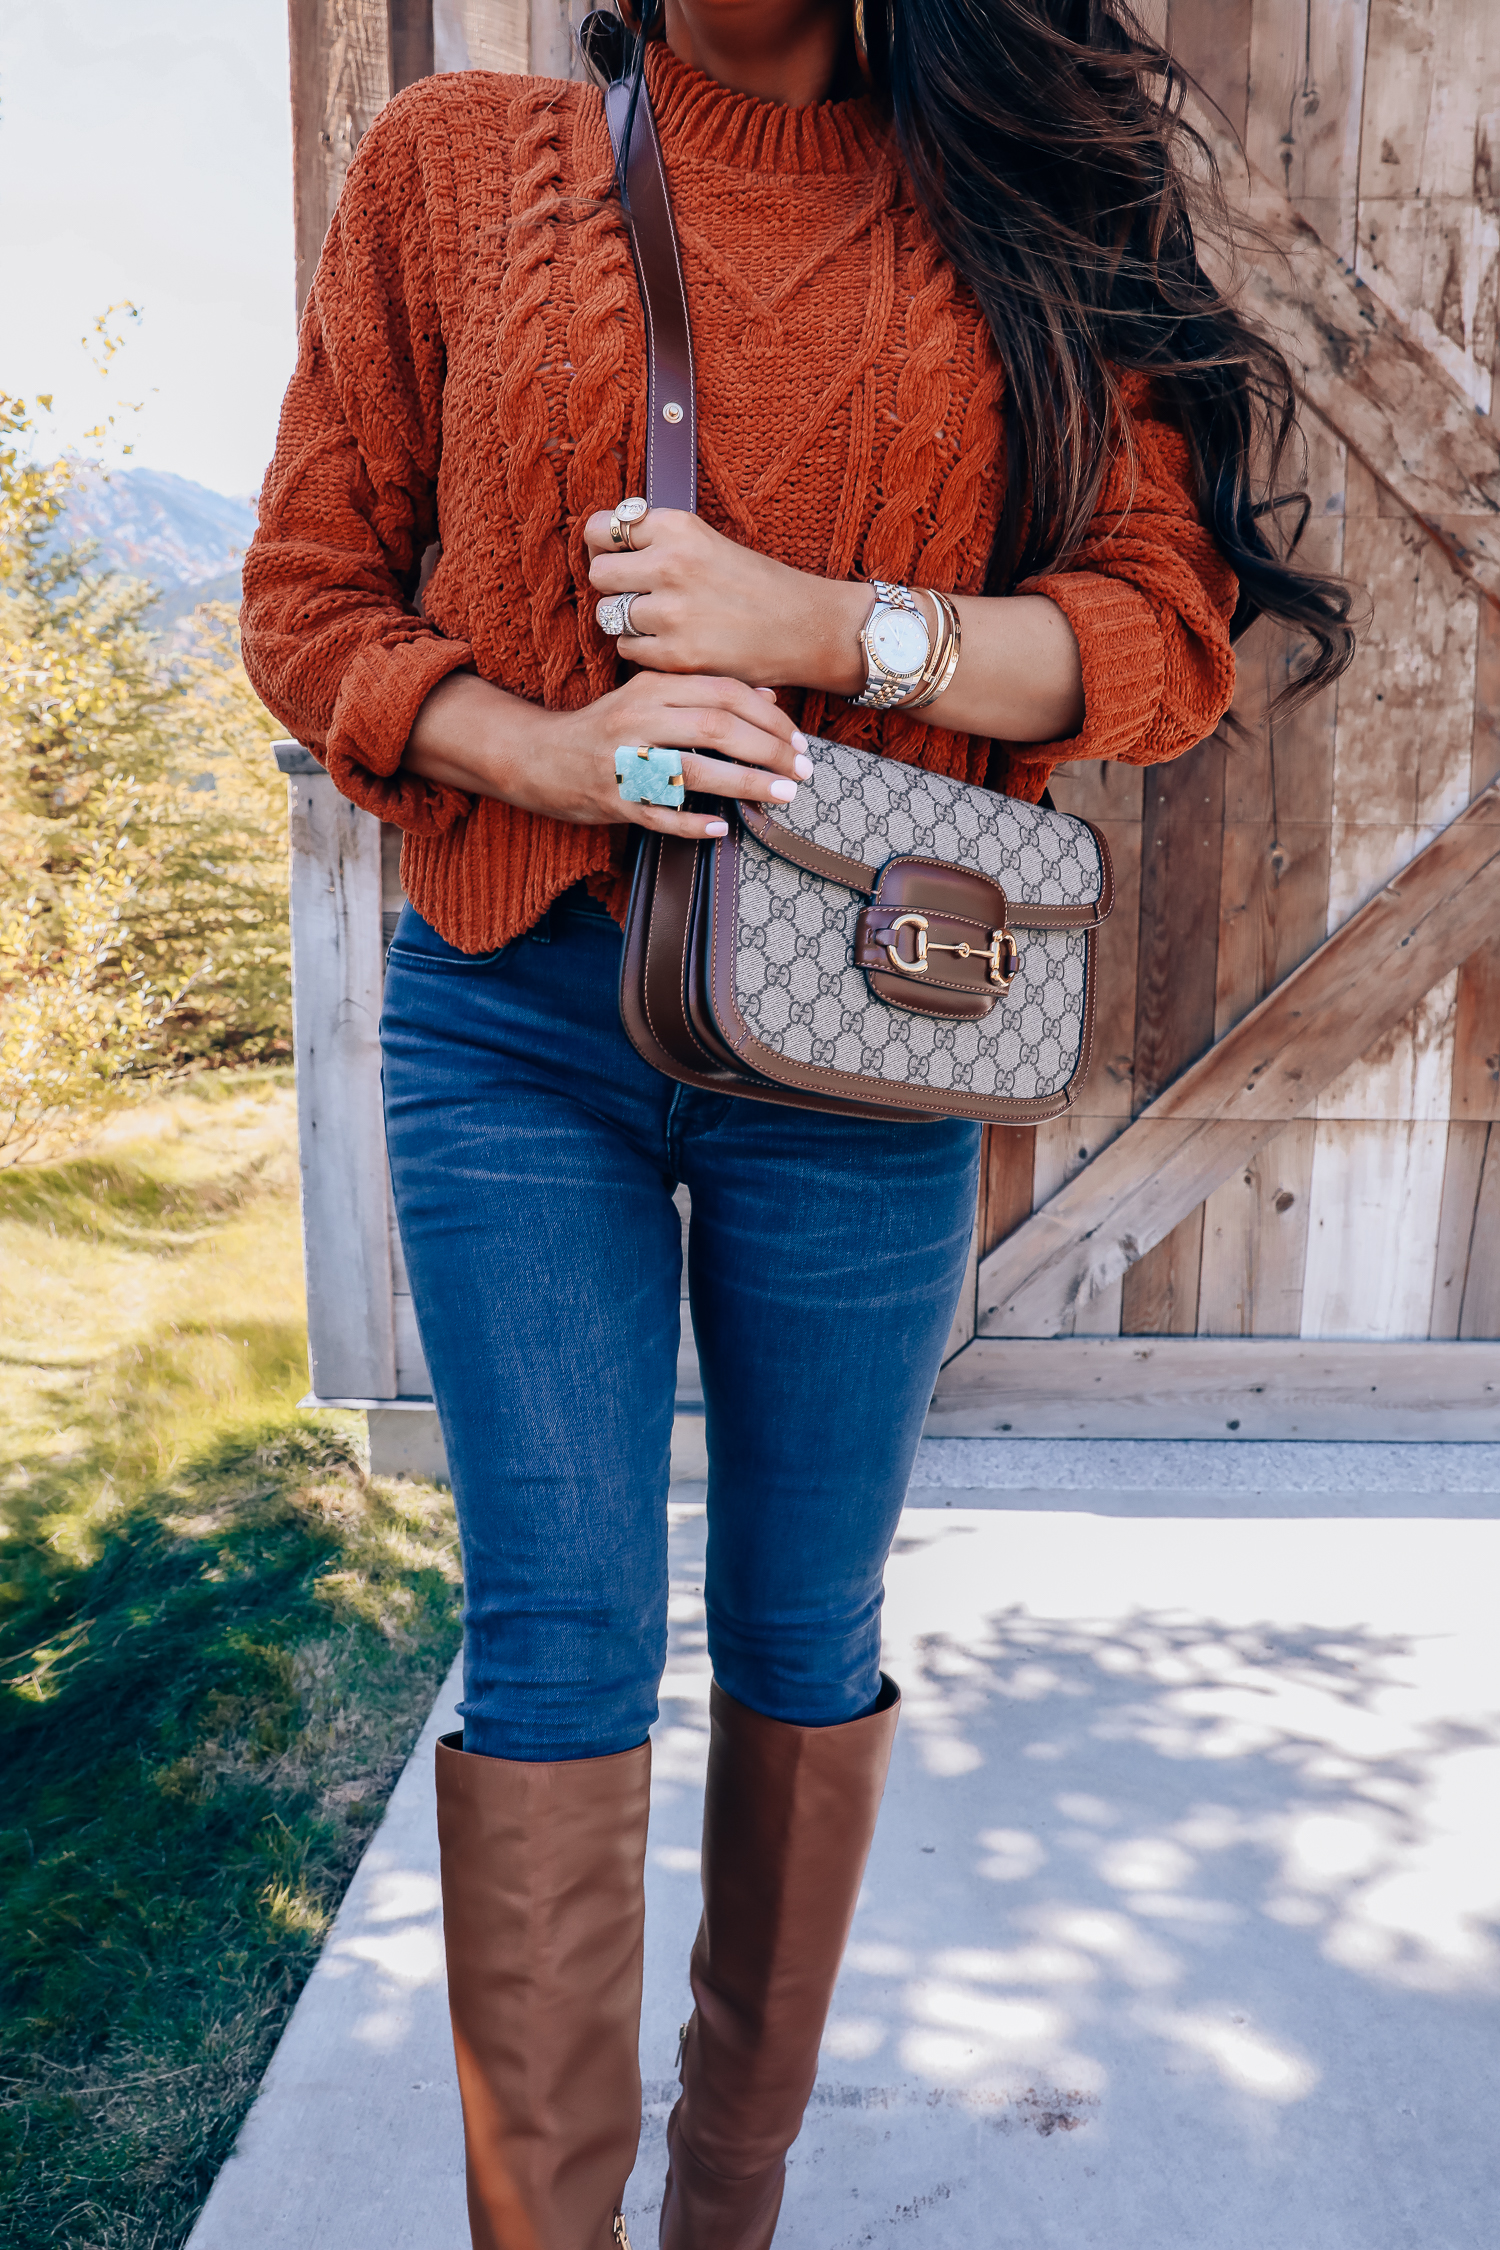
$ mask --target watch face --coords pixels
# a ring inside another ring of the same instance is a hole
[[[911,677],[919,674],[928,657],[930,642],[927,628],[920,616],[904,610],[882,609],[875,613],[867,630],[867,641],[871,654],[886,671],[899,677]]]

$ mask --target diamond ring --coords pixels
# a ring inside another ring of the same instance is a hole
[[[633,592],[603,598],[596,605],[596,618],[601,630],[607,635],[617,638],[633,632],[630,617],[631,604],[639,595],[639,589]]]

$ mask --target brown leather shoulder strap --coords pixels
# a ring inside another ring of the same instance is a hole
[[[648,424],[645,498],[653,505],[695,512],[697,464],[695,378],[688,304],[665,169],[648,92],[642,80],[631,122],[631,85],[618,79],[604,93],[607,124],[618,162],[628,123],[632,131],[626,171],[628,198],[626,216],[644,311],[648,376]]]

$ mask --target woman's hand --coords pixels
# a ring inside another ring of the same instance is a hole
[[[606,509],[589,516],[584,532],[591,554],[590,583],[596,597],[636,592],[619,652],[632,663],[659,673],[711,672],[745,680],[858,697],[867,683],[860,634],[871,609],[871,587],[862,581],[834,582],[791,568],[733,542],[688,512],[653,508],[633,528],[633,549],[614,546]],[[921,724],[1021,743],[1069,741],[1085,723],[1081,653],[1064,611],[1043,596],[955,596],[962,632],[962,651],[954,681],[919,714]]]
[[[840,584],[788,567],[726,538],[693,513],[653,507],[634,528],[629,551],[612,544],[609,511],[597,511],[584,525],[591,555],[590,584],[597,597],[635,592],[630,614],[631,631],[619,640],[620,655],[631,663],[659,673],[723,675],[755,685],[797,685],[856,695],[865,684],[857,636],[869,607],[869,589],[856,583]]]
[[[645,671],[578,712],[544,711],[468,673],[452,674],[428,695],[417,714],[402,762],[406,770],[464,791],[493,797],[559,820],[579,824],[631,822],[660,832],[696,838],[727,833],[723,818],[622,799],[615,769],[616,747],[653,745],[684,751],[681,768],[686,789],[729,798],[785,804],[812,770],[804,739],[768,690],[723,677],[665,677]]]

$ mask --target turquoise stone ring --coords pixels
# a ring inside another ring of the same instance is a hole
[[[616,747],[615,766],[621,796],[624,800],[681,808],[685,798],[681,751],[651,746],[644,747],[624,745]]]

